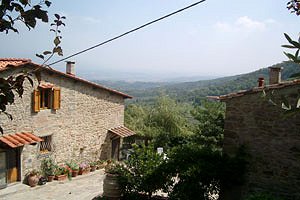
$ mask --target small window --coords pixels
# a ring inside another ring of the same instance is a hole
[[[51,108],[51,91],[52,93],[51,89],[40,89],[40,109],[47,109]]]
[[[49,136],[40,137],[44,140],[41,142],[40,143],[40,153],[47,153],[52,151],[52,135],[47,135]]]

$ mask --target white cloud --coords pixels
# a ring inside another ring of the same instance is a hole
[[[243,16],[243,17],[238,18],[236,22],[235,23],[236,27],[240,29],[247,30],[265,30],[266,26],[264,22],[257,21],[253,20],[247,16]]]
[[[254,20],[247,16],[244,16],[240,17],[233,22],[232,23],[224,22],[216,22],[218,23],[214,24],[214,28],[218,30],[218,31],[229,32],[249,31],[264,31],[267,29],[268,25],[275,24],[276,22],[275,20],[271,19],[269,19],[261,21]]]

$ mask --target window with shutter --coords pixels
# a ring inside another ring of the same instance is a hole
[[[34,112],[38,112],[43,109],[53,109],[55,110],[60,109],[61,93],[61,92],[60,88],[43,88],[39,87],[39,88],[34,90],[33,97],[33,108]]]

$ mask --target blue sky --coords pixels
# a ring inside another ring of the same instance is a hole
[[[232,75],[250,72],[286,60],[281,45],[286,43],[282,33],[286,32],[293,37],[298,37],[300,17],[290,14],[286,7],[287,0],[280,1],[268,0],[261,1],[257,0],[206,0],[204,3],[138,31],[130,35],[78,56],[71,59],[76,62],[76,71],[79,76],[88,76],[92,79],[105,79],[109,78],[120,79],[150,79],[155,80],[183,76],[219,76]],[[63,38],[62,47],[66,56],[106,40],[152,20],[195,2],[191,0],[132,0],[128,1],[120,0],[101,1],[97,0],[81,1],[77,0],[69,1],[63,1],[53,0],[49,13],[50,17],[55,13],[67,16],[66,27],[62,29]],[[35,30],[29,31],[25,28],[20,27],[20,34],[11,33],[7,35],[2,34],[0,40],[1,45],[0,52],[1,57],[12,57],[31,58],[34,62],[41,63],[39,59],[35,57],[35,53],[39,53],[51,47],[53,35],[49,32],[49,25],[39,23]],[[63,70],[65,62],[54,65],[56,69]],[[60,59],[56,57],[52,61]]]

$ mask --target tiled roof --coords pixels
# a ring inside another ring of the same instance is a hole
[[[242,96],[249,94],[251,94],[259,92],[266,91],[270,90],[283,88],[292,86],[296,85],[300,85],[300,80],[294,80],[292,81],[288,81],[277,84],[270,85],[262,87],[256,87],[252,89],[248,90],[242,90],[237,92],[224,95],[218,96],[207,96],[207,98],[217,100],[221,100],[219,101],[225,100]]]
[[[8,145],[9,147],[14,148],[22,146],[26,144],[30,144],[40,142],[44,140],[36,136],[31,133],[27,133],[23,132],[22,133],[18,133],[12,134],[4,135],[0,137],[0,141]]]
[[[124,137],[128,137],[136,134],[136,133],[126,127],[122,126],[121,126],[114,128],[108,130],[111,132],[117,135],[117,136]]]
[[[30,59],[26,59],[10,58],[0,58],[0,69],[2,70],[6,68],[7,67],[9,66],[7,65],[14,65],[14,66],[30,62],[32,61]]]
[[[34,63],[29,59],[25,59],[7,58],[0,58],[0,71],[3,71],[8,69],[11,67],[17,67],[30,66],[36,68],[41,68],[41,69],[66,77],[85,83],[94,87],[97,88],[105,90],[115,94],[123,96],[125,98],[132,98],[132,96],[126,94],[119,91],[108,88],[97,84],[80,78],[73,75],[67,74],[53,69],[48,67],[44,67],[40,65]]]

